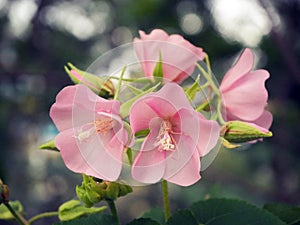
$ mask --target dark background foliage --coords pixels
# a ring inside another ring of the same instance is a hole
[[[239,197],[259,205],[265,202],[282,202],[294,204],[300,204],[300,163],[299,112],[300,82],[299,64],[300,46],[300,2],[296,0],[245,0],[215,1],[177,0],[143,0],[139,1],[127,0],[118,1],[92,0],[83,1],[75,0],[64,1],[36,0],[0,0],[0,147],[0,177],[9,185],[12,199],[18,199],[22,201],[29,216],[45,211],[54,210],[63,202],[75,196],[75,185],[81,183],[81,176],[68,171],[65,167],[58,153],[37,150],[37,146],[55,136],[56,130],[48,115],[48,111],[61,87],[71,84],[62,67],[69,61],[83,70],[98,57],[110,49],[133,40],[138,34],[138,30],[149,32],[155,28],[161,28],[171,33],[179,33],[194,44],[203,47],[210,57],[215,75],[220,80],[224,74],[244,47],[251,47],[256,53],[256,67],[268,69],[272,77],[266,82],[269,93],[269,107],[275,118],[271,129],[274,137],[252,146],[245,150],[223,150],[209,168],[202,173],[203,179],[192,187],[182,188],[171,186],[171,202],[174,209],[183,207],[206,196]],[[161,204],[159,185],[153,185],[143,188],[136,188],[134,193],[120,200],[118,205],[122,218],[126,221],[141,214],[145,210]]]

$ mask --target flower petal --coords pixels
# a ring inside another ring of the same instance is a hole
[[[78,173],[83,173],[103,179],[111,181],[115,181],[119,176],[121,171],[122,163],[122,159],[123,145],[116,145],[114,150],[119,152],[118,158],[111,155],[107,151],[104,147],[102,142],[94,129],[94,132],[91,131],[90,135],[83,140],[78,140],[77,135],[78,137],[77,129],[68,129],[61,132],[57,135],[55,139],[55,143],[61,153],[63,159],[67,167],[71,170]]]
[[[257,119],[254,121],[252,121],[252,123],[257,124],[259,126],[264,128],[268,130],[271,126],[273,120],[273,116],[272,115],[269,111],[265,110],[261,116]]]
[[[221,93],[222,92],[223,92],[230,88],[231,85],[236,81],[241,78],[251,70],[253,66],[254,60],[254,56],[251,50],[247,48],[243,51],[243,52],[240,57],[237,61],[235,65],[225,74],[220,86]]]
[[[161,180],[163,176],[165,169],[165,152],[159,151],[157,147],[155,147],[155,141],[159,131],[155,130],[151,130],[144,142],[140,150],[133,163],[132,168],[132,177],[140,182],[147,183],[155,183]]]
[[[159,61],[160,54],[162,58],[163,68],[164,80],[168,82],[170,81],[181,82],[186,78],[193,72],[195,67],[195,63],[199,60],[204,60],[205,54],[201,48],[196,47],[179,35],[169,35],[163,30],[155,29],[148,35],[141,31],[140,30],[140,35],[141,39],[135,38],[134,41],[134,48],[137,56],[142,66],[145,76],[149,77],[153,77],[153,72],[157,62]]]
[[[251,72],[245,75],[240,79],[232,85],[231,89],[226,91],[227,92],[222,92],[222,101],[227,113],[229,118],[227,120],[237,119],[242,120],[246,120],[251,121],[257,119],[263,112],[267,102],[268,94],[264,84],[266,79],[269,77],[269,73],[265,70],[256,70],[258,71]]]
[[[175,184],[183,186],[188,186],[192,185],[201,179],[200,172],[200,161],[199,156],[197,151],[195,151],[188,163],[186,163],[184,167],[181,168],[177,173],[170,177],[166,179],[168,181]]]

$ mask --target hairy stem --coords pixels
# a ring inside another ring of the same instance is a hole
[[[32,224],[34,221],[38,220],[43,218],[50,217],[58,216],[58,212],[44,212],[46,213],[42,213],[37,215],[33,217],[28,220],[28,225]]]
[[[14,217],[19,224],[22,225],[28,225],[28,223],[24,217],[19,213],[14,210],[10,205],[9,203],[4,203],[4,204],[8,209]]]
[[[118,216],[117,211],[114,200],[107,199],[106,202],[107,202],[112,214],[115,218],[117,222],[117,224],[121,225],[120,224],[120,221]]]

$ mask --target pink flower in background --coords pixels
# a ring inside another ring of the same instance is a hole
[[[235,65],[226,73],[221,83],[220,88],[223,108],[226,122],[227,121],[237,120],[254,123],[262,127],[267,129],[271,126],[272,120],[272,114],[264,109],[267,104],[268,93],[265,87],[265,82],[269,77],[268,71],[262,69],[253,71],[251,71],[254,63],[254,55],[250,49],[245,49]]]
[[[186,40],[181,36],[176,34],[168,35],[165,31],[158,29],[154,29],[150,34],[146,34],[142,31],[139,32],[140,36],[140,39],[136,38],[134,40],[134,48],[137,56],[142,66],[143,71],[146,77],[152,78],[154,69],[156,65],[159,60],[159,56],[161,53],[163,68],[163,73],[164,81],[167,82],[172,81],[177,83],[181,82],[193,73],[195,66],[196,62],[205,58],[205,54],[202,49],[195,46]]]
[[[93,93],[90,89],[81,84],[66,87],[57,95],[56,102],[51,106],[50,115],[56,126],[60,132],[55,139],[55,144],[60,151],[63,159],[67,167],[71,170],[78,173],[82,173],[110,181],[114,181],[119,177],[122,165],[122,155],[124,147],[128,140],[128,135],[126,130],[124,129],[122,120],[119,115],[120,103],[117,101],[104,99]]]
[[[171,82],[165,85],[158,92],[148,94],[137,100],[132,106],[130,112],[130,123],[133,132],[149,129],[150,131],[143,143],[139,152],[134,161],[132,168],[132,175],[134,179],[144,183],[155,183],[163,179],[176,184],[184,186],[192,185],[200,179],[200,157],[205,155],[216,145],[219,135],[219,125],[214,121],[207,120],[203,115],[195,111],[190,104],[184,92],[180,86]]]

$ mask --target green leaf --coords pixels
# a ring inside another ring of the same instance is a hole
[[[165,225],[165,218],[163,209],[159,208],[154,208],[146,212],[142,215],[142,218],[149,218],[163,225],[164,223]]]
[[[200,79],[200,75],[198,75],[197,79],[195,81],[185,92],[188,97],[191,101],[194,100],[196,93],[201,90],[201,87],[199,85]]]
[[[120,110],[120,115],[124,118],[128,116],[129,114],[130,109],[132,105],[136,100],[145,95],[155,90],[160,84],[159,82],[158,84],[157,84],[151,88],[150,88],[142,93],[132,98],[121,105]]]
[[[262,207],[278,217],[289,225],[300,225],[300,207],[290,206],[282,204],[267,204]]]
[[[140,219],[136,219],[127,224],[128,225],[160,225],[159,223],[151,219],[147,218],[138,218]]]
[[[192,213],[192,212],[186,209],[185,210],[181,210],[177,212],[168,220],[167,225],[198,225],[198,223],[196,219]]]
[[[10,220],[14,219],[14,217],[4,204],[1,204],[0,207],[0,219],[5,220]],[[21,204],[19,200],[18,202],[17,200],[15,201],[9,201],[9,205],[13,208],[15,212],[22,214],[24,213],[22,204]]]
[[[153,71],[153,76],[156,77],[162,78],[163,76],[163,71],[162,60],[162,56],[160,51],[159,53],[159,60],[156,65]]]
[[[57,223],[52,224],[55,225],[117,225],[117,223],[113,216],[105,214],[95,214],[80,218],[73,220],[69,221],[65,221]]]
[[[55,147],[54,139],[51,140],[39,146],[38,148],[43,150],[47,149],[45,150],[49,150],[58,151],[59,153],[59,149],[57,149],[56,145]]]
[[[141,130],[136,132],[135,135],[136,138],[143,138],[147,136],[149,134],[150,130],[151,129],[144,129],[146,130]]]
[[[61,221],[64,221],[73,220],[79,217],[87,215],[92,214],[98,213],[104,211],[106,208],[106,206],[101,207],[97,208],[91,207],[93,208],[86,208],[86,207],[81,205],[79,200],[71,200],[64,203],[60,206],[58,211],[59,215],[60,216],[58,216]]]
[[[191,206],[190,209],[194,216],[200,224],[211,225],[242,225],[246,224],[265,225],[284,225],[285,223],[272,214],[266,210],[261,209],[244,201],[239,200],[225,199],[208,199],[210,200],[202,201],[198,202]]]

